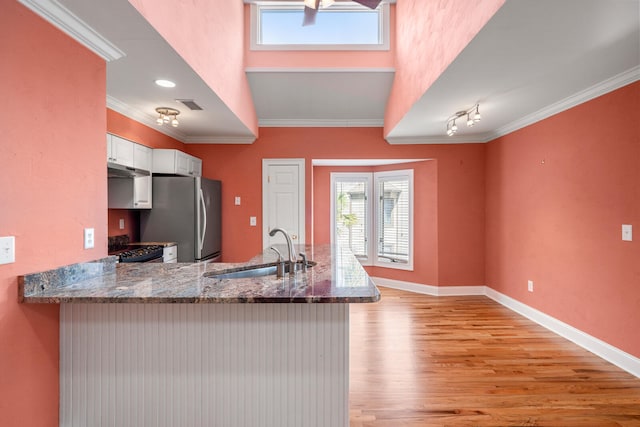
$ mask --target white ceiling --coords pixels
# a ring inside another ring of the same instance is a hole
[[[640,78],[640,0],[508,0],[505,4],[387,136],[390,143],[417,143],[487,141]],[[219,98],[138,13],[126,0],[58,0],[89,27],[124,52],[125,57],[107,62],[107,90],[109,107],[136,120],[154,127],[184,142],[253,142],[253,135]],[[381,126],[394,74],[391,69],[283,70],[248,69],[247,73],[260,126]],[[468,109],[478,101],[483,120],[471,129],[463,125],[455,137],[445,136],[447,118],[457,111]],[[155,108],[162,106],[180,109],[180,126],[176,128],[155,126]],[[156,78],[167,78],[178,83],[175,89],[162,89],[153,83]],[[174,99],[193,99],[204,111],[191,111]],[[20,0],[25,3],[43,3],[39,0]]]

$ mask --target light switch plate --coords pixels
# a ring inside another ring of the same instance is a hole
[[[532,280],[528,280],[527,284],[528,288],[529,293],[534,291],[534,282]]]
[[[89,249],[94,248],[94,228],[85,228],[84,231],[84,249]]]
[[[257,218],[255,216],[251,216],[250,219],[250,226],[256,226],[257,224]]]
[[[241,206],[241,198],[238,196],[236,196],[235,199],[235,205],[239,206],[240,204]]]
[[[119,218],[119,229],[121,230],[125,228],[125,221],[122,217],[120,220]]]
[[[632,241],[632,225],[627,224],[623,224],[622,227],[622,240],[625,241]]]
[[[8,236],[6,237],[0,237],[0,264],[7,264],[15,262],[15,236]]]

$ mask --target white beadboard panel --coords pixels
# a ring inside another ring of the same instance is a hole
[[[214,426],[227,427],[303,427],[348,426],[348,304],[62,304],[60,328],[60,425],[66,427],[84,426],[187,427]]]

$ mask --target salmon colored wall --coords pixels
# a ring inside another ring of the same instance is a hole
[[[108,236],[129,235],[129,242],[139,242],[139,226],[140,220],[139,212],[135,210],[121,209],[108,209]],[[125,223],[124,229],[119,228],[119,219],[123,219]]]
[[[158,7],[158,2],[154,0],[128,0],[180,55],[254,135],[258,135],[258,123],[248,82],[244,68],[244,7],[242,1],[216,0],[193,0],[168,4]]]
[[[640,215],[640,121],[631,119],[640,109],[640,81],[632,84],[489,143],[487,155],[487,239],[487,285],[498,291],[552,316],[635,356],[640,358],[640,336],[637,331],[640,320]],[[636,228],[633,242],[621,241],[621,224],[631,224]],[[527,280],[534,280],[534,293],[527,292]]]
[[[449,285],[484,285],[484,144],[444,145],[390,145],[383,139],[380,128],[260,128],[260,137],[251,145],[187,145],[188,152],[203,159],[203,173],[206,177],[223,180],[223,254],[225,262],[241,262],[247,260],[262,250],[262,182],[262,158],[306,158],[306,201],[307,223],[306,241],[311,241],[312,195],[311,187],[312,177],[311,159],[360,158],[408,158],[437,160],[438,193],[438,282],[427,284]],[[418,278],[408,278],[394,270],[393,278],[417,282]],[[249,216],[258,217],[257,227],[249,226]],[[241,196],[242,206],[234,206],[233,196]],[[443,265],[453,271],[443,270]],[[316,214],[314,221],[320,221]]]
[[[330,202],[331,196],[330,173],[335,172],[376,172],[392,170],[414,169],[414,235],[419,237],[414,239],[414,271],[408,271],[370,266],[365,268],[369,274],[375,277],[389,278],[423,284],[437,285],[439,281],[438,274],[438,220],[437,215],[438,201],[437,161],[433,160],[426,161],[374,167],[314,167],[313,173],[314,191],[313,203],[314,221],[314,243],[329,243],[331,239],[331,206]]]
[[[142,124],[108,108],[107,111],[107,132],[149,147],[154,148],[185,150],[185,144],[173,138],[162,133],[155,129]]]
[[[9,108],[3,110],[0,137],[0,236],[16,236],[16,263],[0,265],[0,424],[4,427],[58,426],[59,305],[21,304],[17,302],[17,276],[106,256],[107,206],[105,151],[106,66],[104,61],[15,1],[0,0],[0,58],[0,92]],[[83,231],[84,227],[94,227],[96,248],[83,250]]]
[[[428,89],[503,4],[505,0],[487,0],[479,1],[457,0],[442,1],[402,0],[396,4],[396,63],[403,65],[397,68],[384,119],[385,127],[384,132],[387,136],[413,105]]]
[[[251,25],[250,12],[251,6],[247,4],[245,8],[245,67],[288,68],[347,68],[351,67],[358,68],[393,68],[395,64],[395,5],[390,6],[390,49],[385,51],[302,51],[250,50]]]

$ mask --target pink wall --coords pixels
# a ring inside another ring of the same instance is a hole
[[[637,227],[640,223],[640,121],[630,118],[640,110],[640,81],[489,143],[487,154],[487,196],[486,235],[487,285],[640,358],[640,336],[637,331],[640,320],[640,244],[637,231],[634,242],[621,242],[621,224],[631,224]],[[534,293],[527,292],[527,280],[534,280]]]
[[[428,89],[503,4],[505,0],[487,0],[481,1],[455,0],[443,1],[403,0],[396,4],[396,63],[402,65],[397,68],[394,82],[385,114],[385,136],[393,129],[414,104]]]
[[[390,49],[385,51],[304,51],[250,50],[250,43],[250,5],[245,5],[245,67],[290,68],[347,68],[351,67],[362,68],[393,68],[395,64],[395,6],[390,6]]]
[[[130,2],[207,84],[242,122],[247,128],[257,136],[258,130],[258,123],[248,83],[244,70],[244,7],[242,1],[216,0],[193,0],[168,4],[158,7],[158,2],[153,0],[129,0]]]
[[[105,131],[106,68],[105,62],[13,0],[1,0],[0,27],[0,57],[0,91],[9,108],[4,110],[0,127],[0,236],[16,236],[16,263],[0,266],[0,425],[7,427],[30,426],[58,426],[58,332],[59,306],[23,304],[17,302],[17,276],[106,256],[107,206],[105,155],[106,150]],[[83,250],[83,231],[84,227],[95,227],[96,248]]]
[[[107,111],[107,132],[117,135],[129,140],[152,148],[175,149],[184,151],[186,145],[173,138],[162,133],[155,129],[142,124],[108,108]]]
[[[261,136],[251,145],[187,145],[188,152],[203,159],[204,176],[223,180],[223,253],[225,262],[239,262],[247,260],[262,250],[261,221],[262,207],[262,158],[306,158],[307,241],[311,241],[312,195],[311,186],[312,178],[311,159],[354,158],[398,158],[435,159],[437,163],[438,271],[437,283],[431,282],[425,284],[452,285],[484,285],[484,144],[444,145],[389,145],[382,137],[381,128],[261,128]],[[433,279],[434,267],[428,267],[419,275],[393,270],[386,277],[421,283],[424,278]],[[249,216],[258,217],[257,227],[249,226]],[[233,196],[242,196],[242,206],[234,206]],[[431,170],[423,175],[425,180],[432,180],[435,172]],[[429,251],[425,250],[423,262],[432,262]],[[316,213],[314,221],[320,225],[322,220]],[[323,226],[318,225],[317,236]],[[424,185],[421,177],[418,186]]]

